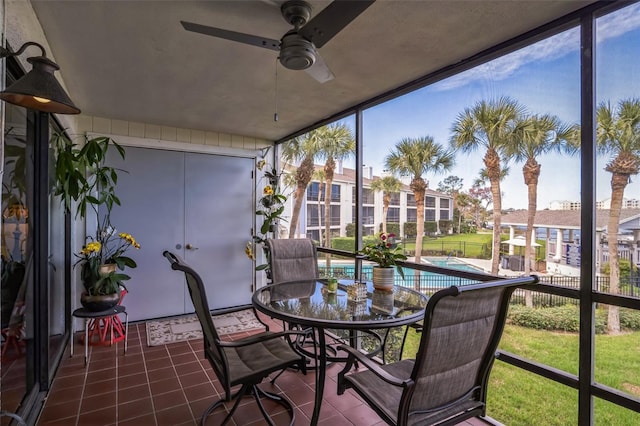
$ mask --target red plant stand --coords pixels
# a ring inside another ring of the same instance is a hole
[[[81,338],[81,342],[84,342],[85,337],[89,339],[88,344],[91,346],[109,346],[116,342],[122,341],[126,339],[126,328],[120,319],[119,315],[113,315],[104,317],[90,318],[88,326],[88,332]],[[117,305],[121,305],[123,299],[128,292],[122,286],[121,289],[120,298]]]
[[[87,338],[89,339],[88,344],[92,346],[109,346],[116,342],[122,341],[126,339],[126,335],[125,326],[120,319],[118,315],[110,315],[110,316],[99,318],[94,318],[89,320]],[[84,335],[80,341],[84,341]]]

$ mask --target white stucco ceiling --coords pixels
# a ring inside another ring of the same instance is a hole
[[[592,1],[501,0],[497,1],[401,1],[379,0],[319,50],[335,75],[335,80],[320,84],[303,71],[291,71],[278,65],[277,99],[279,122],[274,122],[277,52],[185,31],[179,23],[183,20],[278,39],[291,28],[281,16],[279,6],[283,1],[115,1],[31,0],[56,61],[61,67],[69,94],[83,113],[102,117],[178,127],[232,133],[275,140],[354,105],[434,71],[457,62],[584,6]],[[329,1],[312,1],[315,14],[327,5]]]

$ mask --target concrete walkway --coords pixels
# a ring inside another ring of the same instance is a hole
[[[462,258],[456,258],[457,260],[465,263],[481,270],[486,273],[491,274],[491,260],[482,259]],[[498,274],[499,276],[508,277],[519,277],[525,275],[523,271],[515,271],[508,269],[500,267]],[[532,272],[536,275],[545,275],[544,273],[536,272]]]

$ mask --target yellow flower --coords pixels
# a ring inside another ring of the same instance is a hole
[[[81,254],[86,256],[100,251],[101,245],[99,242],[96,241],[88,243],[81,251]]]
[[[264,167],[266,164],[266,160],[262,159],[263,160],[258,161],[257,166],[258,170],[262,171]]]
[[[251,260],[255,260],[255,257],[253,253],[252,247],[252,243],[250,242],[248,242],[245,248],[245,253],[249,259],[250,258]]]
[[[269,185],[268,185],[264,188],[263,193],[266,195],[273,195],[274,191],[272,187]]]

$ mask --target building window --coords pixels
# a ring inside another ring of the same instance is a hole
[[[408,208],[406,212],[407,216],[407,222],[413,222],[413,223],[417,222],[417,209],[415,208]]]
[[[369,204],[373,205],[375,203],[374,196],[374,191],[368,188],[363,188],[362,193],[362,204]],[[353,198],[355,203],[355,188],[354,190],[354,196]]]
[[[449,220],[449,210],[447,209],[441,209],[440,212],[440,220]]]
[[[440,198],[440,208],[444,209],[446,208],[448,209],[450,205],[450,199],[444,198]]]
[[[390,223],[400,223],[400,208],[391,207],[388,209],[387,216],[387,222]]]
[[[375,211],[375,207],[363,207],[362,210],[362,223],[365,225],[373,225],[375,216],[374,215]]]
[[[435,208],[436,204],[436,198],[434,197],[426,196],[425,199],[425,207],[428,207]]]
[[[436,219],[436,210],[432,209],[426,209],[425,212],[425,221],[435,221]]]
[[[332,184],[331,191],[331,202],[340,202],[341,200],[341,189],[340,185],[336,184]]]
[[[307,188],[307,200],[316,201],[318,201],[318,197],[320,196],[320,183],[318,182],[311,182]],[[324,184],[322,187],[322,195],[320,199],[320,201],[324,201]]]

